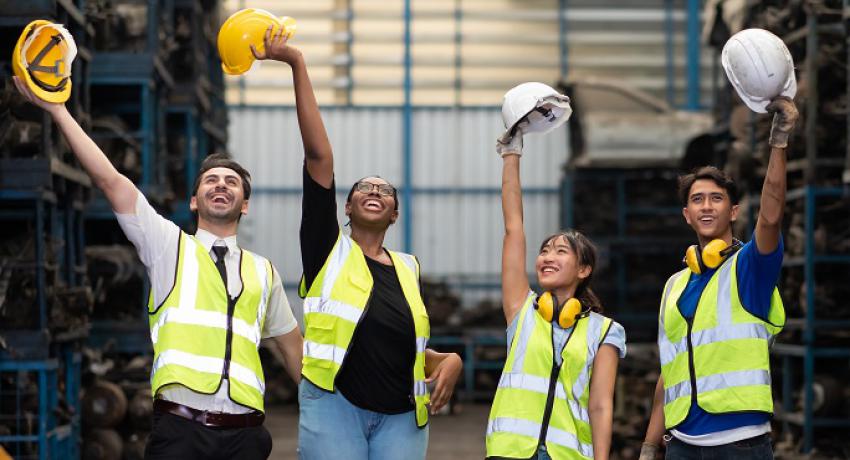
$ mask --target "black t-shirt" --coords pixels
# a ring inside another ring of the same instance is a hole
[[[415,359],[415,330],[412,315],[403,293],[395,268],[365,257],[374,282],[370,299],[356,329],[343,366],[336,378],[335,386],[351,403],[361,408],[385,414],[394,414],[406,412],[414,408],[411,394],[413,383],[412,371]],[[334,185],[327,189],[315,182],[304,167],[303,175],[304,189],[300,235],[304,280],[308,288],[323,266],[335,243],[340,230],[336,215],[336,203]]]

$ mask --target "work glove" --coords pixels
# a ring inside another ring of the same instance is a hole
[[[508,131],[497,139],[496,150],[501,157],[505,157],[507,155],[514,155],[521,156],[522,152],[523,142],[522,138],[523,134],[521,129],[517,127],[513,135],[511,135]]]
[[[638,460],[655,460],[657,456],[659,450],[659,446],[651,443],[644,442],[641,447],[640,455]]]
[[[786,148],[791,133],[799,116],[798,111],[793,101],[789,98],[785,96],[781,96],[774,99],[766,108],[767,111],[774,114],[769,141],[769,146],[777,148]]]

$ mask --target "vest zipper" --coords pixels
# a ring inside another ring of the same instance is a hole
[[[691,388],[691,398],[692,404],[697,404],[697,393],[695,372],[694,355],[692,340],[693,318],[689,319],[686,319],[687,331],[688,360],[689,368],[689,373]]]
[[[229,372],[232,350],[232,339],[233,333],[232,326],[235,307],[235,299],[231,299],[228,294],[227,322],[226,337],[226,346],[224,360],[224,365],[222,377],[224,379],[229,379]]]
[[[560,370],[563,364],[563,358],[561,364],[557,364],[555,352],[562,354],[575,330],[575,323],[564,344],[563,348],[559,351],[555,350],[554,337],[554,325],[551,326],[552,328],[550,337],[551,341],[551,347],[553,352],[552,361],[552,370],[550,374],[550,380],[546,404],[539,437],[538,446],[545,446],[546,436],[554,404],[555,390]]]

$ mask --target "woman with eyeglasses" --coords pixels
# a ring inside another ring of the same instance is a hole
[[[378,176],[363,177],[350,188],[344,210],[350,224],[350,235],[343,232],[338,223],[334,179],[334,159],[301,52],[286,44],[285,37],[266,42],[266,56],[284,55],[293,72],[297,113],[304,149],[302,220],[300,232],[303,272],[299,293],[304,299],[304,357],[300,387],[299,458],[305,460],[344,459],[424,459],[428,440],[428,411],[436,412],[449,400],[462,367],[458,354],[438,353],[426,348],[430,330],[428,316],[420,293],[418,260],[414,256],[386,249],[383,245],[386,232],[398,217],[398,200],[396,188]],[[434,391],[429,395],[428,385],[433,383]]]
[[[590,286],[596,259],[596,249],[589,239],[575,230],[560,232],[545,238],[540,246],[535,265],[538,283],[544,292],[540,295],[531,290],[526,267],[526,251],[519,167],[522,150],[522,131],[518,128],[513,136],[500,138],[496,150],[503,157],[502,202],[505,230],[502,255],[502,282],[503,308],[508,328],[508,354],[491,409],[486,434],[487,459],[581,460],[585,459],[606,460],[610,451],[613,411],[613,395],[619,357],[626,356],[625,333],[622,326],[601,314],[602,307]]]

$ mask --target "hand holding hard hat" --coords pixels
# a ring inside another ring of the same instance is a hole
[[[27,25],[20,36],[13,51],[12,61],[13,71],[20,83],[16,82],[19,88],[24,87],[27,91],[22,93],[33,102],[39,104],[29,96],[51,103],[63,103],[69,99],[72,85],[70,78],[73,61],[78,51],[74,39],[62,25],[43,20],[35,20]]]
[[[522,145],[522,135],[530,133],[548,133],[566,122],[569,118],[572,112],[569,98],[559,93],[547,85],[537,82],[527,82],[514,87],[505,94],[502,107],[502,117],[506,130],[497,141],[497,153],[503,156],[510,154],[521,155]]]
[[[747,29],[733,35],[723,47],[721,61],[727,76],[743,102],[752,110],[759,113],[774,113],[774,117],[768,145],[778,148],[785,148],[789,137],[799,116],[797,109],[792,100],[796,93],[797,88],[793,60],[788,49],[779,37],[763,29]]]
[[[226,74],[237,75],[247,72],[252,67],[257,55],[266,57],[266,43],[269,37],[290,39],[294,35],[297,27],[294,19],[286,16],[279,18],[267,11],[259,9],[243,9],[230,16],[224,23],[219,32],[217,40],[218,51],[222,61],[222,68]]]
[[[759,113],[766,113],[768,104],[778,96],[795,97],[797,87],[793,61],[788,49],[779,37],[763,29],[747,29],[733,35],[723,47],[721,58],[722,65],[728,78],[743,102],[752,110]]]

